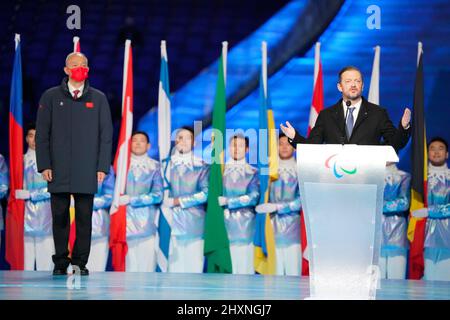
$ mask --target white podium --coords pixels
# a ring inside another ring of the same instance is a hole
[[[375,299],[379,278],[378,264],[381,241],[381,218],[383,207],[384,179],[386,162],[398,162],[398,157],[393,148],[388,146],[327,145],[297,144],[297,165],[301,198],[307,232],[310,275],[310,299]]]

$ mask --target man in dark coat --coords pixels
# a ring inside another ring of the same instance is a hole
[[[91,222],[93,205],[93,197],[97,190],[98,182],[102,182],[110,167],[112,146],[112,124],[110,110],[106,96],[101,92],[89,86],[87,79],[89,70],[87,58],[81,53],[74,52],[67,56],[64,70],[68,77],[64,78],[60,86],[48,89],[41,97],[37,114],[36,135],[36,153],[38,170],[48,182],[48,190],[51,194],[51,204],[53,223],[53,235],[55,246],[55,253],[52,258],[55,265],[53,275],[67,275],[67,267],[71,264],[79,267],[82,275],[88,275],[88,271],[85,267],[89,257],[92,226]],[[70,195],[74,195],[76,218],[76,238],[71,258],[69,258],[68,246],[70,225]]]
[[[308,138],[302,137],[296,131],[288,121],[285,127],[282,123],[280,127],[288,139],[295,149],[298,143],[328,144],[391,145],[397,151],[404,147],[407,143],[410,135],[410,126],[411,112],[407,107],[405,110],[398,128],[394,126],[389,118],[387,111],[379,106],[371,103],[361,96],[363,88],[363,82],[362,75],[359,69],[352,66],[343,68],[340,72],[337,86],[343,97],[334,106],[325,109],[320,112],[314,127],[311,131]]]

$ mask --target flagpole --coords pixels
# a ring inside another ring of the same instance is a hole
[[[226,88],[226,84],[227,68],[227,59],[228,43],[227,41],[223,41],[222,44],[222,50],[223,64],[223,68],[224,80],[225,86]]]
[[[422,55],[423,51],[423,47],[422,42],[418,42],[418,47],[417,62],[417,67],[419,64],[420,56]]]
[[[379,86],[380,64],[380,46],[377,45],[374,49],[375,51],[372,70],[370,85],[368,99],[369,102],[379,105]]]
[[[80,52],[80,43],[79,45],[80,38],[78,36],[74,36],[73,39],[74,48],[73,46],[73,52]]]

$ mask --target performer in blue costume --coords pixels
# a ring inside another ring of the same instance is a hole
[[[92,230],[90,256],[87,264],[87,268],[92,271],[105,271],[107,263],[109,251],[109,236],[110,220],[109,209],[111,205],[114,190],[115,178],[114,172],[112,166],[111,166],[109,171],[102,183],[98,182],[98,190],[94,197],[92,220]]]
[[[128,251],[126,257],[126,271],[150,272],[154,272],[156,267],[156,249],[155,236],[157,231],[156,222],[158,207],[162,201],[163,197],[163,186],[159,162],[149,157],[147,152],[150,148],[149,136],[144,132],[137,131],[132,135],[131,144],[131,158],[126,187],[126,195],[121,197],[120,202],[127,205],[127,237]]]
[[[194,132],[192,128],[188,127],[183,127],[177,130],[174,153],[171,157],[169,165],[170,169],[170,187],[169,198],[164,200],[164,205],[172,208],[172,223],[171,236],[169,248],[169,261],[168,272],[202,273],[204,261],[204,233],[205,205],[207,201],[209,172],[209,166],[202,160],[194,156],[192,149],[194,145]]]
[[[230,244],[230,248],[233,274],[254,274],[254,248],[253,241],[255,229],[255,213],[254,208],[259,199],[259,187],[258,170],[247,163],[245,157],[249,147],[249,141],[247,137],[238,134],[231,137],[229,141],[229,153],[231,158],[225,165],[223,177],[223,195],[218,200],[220,205],[225,207],[225,223]]]
[[[37,171],[35,144],[35,138],[36,128],[34,124],[30,124],[27,129],[26,140],[28,147],[27,151],[24,156],[24,176],[23,190],[16,190],[16,198],[25,200],[24,233],[24,270],[28,270],[49,271],[53,269],[54,265],[52,260],[52,256],[55,252],[52,229],[52,215],[50,201],[50,194],[47,189],[47,182],[43,179],[42,174]]]
[[[271,221],[274,229],[276,249],[276,274],[281,275],[290,275],[297,276],[301,275],[302,267],[302,256],[300,232],[300,212],[301,206],[295,157],[293,155],[295,150],[290,144],[287,137],[282,132],[279,137],[279,179],[273,182],[270,187],[269,203],[259,205],[256,209],[258,213],[271,213]]]
[[[7,164],[4,157],[0,154],[0,200],[2,200],[7,194],[9,187],[9,173],[8,169]],[[4,227],[4,223],[2,206],[0,204],[0,234]],[[1,236],[0,238],[0,249],[1,247]]]
[[[427,216],[425,232],[424,255],[425,264],[424,275],[424,280],[437,280],[450,281],[450,171],[447,165],[448,155],[448,144],[443,138],[437,137],[430,140],[428,147],[428,183],[427,192],[428,208],[419,209],[412,213],[416,216]]]
[[[385,174],[384,202],[382,220],[382,237],[381,252],[379,261],[380,271],[380,277],[384,279],[406,279],[406,268],[408,248],[407,233],[407,218],[410,205],[410,187],[411,177],[409,173],[399,170],[394,163],[388,163]]]

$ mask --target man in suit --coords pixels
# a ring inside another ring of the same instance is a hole
[[[410,135],[410,126],[411,112],[407,107],[405,110],[398,128],[394,127],[385,109],[369,102],[362,96],[363,84],[362,74],[358,68],[352,66],[348,66],[339,71],[339,80],[337,84],[337,88],[342,94],[342,98],[333,106],[325,109],[321,111],[313,128],[308,138],[299,135],[288,121],[285,126],[281,123],[280,128],[287,137],[289,141],[295,148],[298,143],[327,144],[390,145],[397,151],[404,147],[407,143]]]
[[[98,188],[98,183],[102,183],[110,168],[113,130],[109,105],[106,96],[100,91],[90,86],[88,80],[88,61],[85,55],[81,53],[75,52],[67,56],[64,71],[67,76],[60,85],[49,89],[42,95],[37,115],[36,136],[36,155],[38,171],[48,183],[48,190],[51,194],[52,225],[55,253],[52,258],[55,265],[53,275],[66,275],[69,264],[79,267],[81,275],[88,275],[87,263],[90,251],[91,241],[93,202],[94,196]],[[71,193],[75,200],[75,208],[76,238],[73,249],[72,255],[69,259],[68,245],[70,225],[69,211]]]

